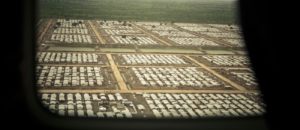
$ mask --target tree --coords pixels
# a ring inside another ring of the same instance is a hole
[[[125,26],[127,25],[127,21],[124,21],[122,25]]]
[[[132,40],[137,41],[138,41],[138,38],[137,37],[133,37]]]

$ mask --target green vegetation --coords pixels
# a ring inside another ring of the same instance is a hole
[[[237,23],[236,12],[237,8],[234,0],[39,0],[38,9],[40,18],[69,18],[92,19],[119,20],[147,21],[163,21],[184,22],[207,23],[217,23],[230,24]]]

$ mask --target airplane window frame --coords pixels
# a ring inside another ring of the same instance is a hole
[[[264,122],[263,116],[253,117],[246,117],[236,118],[230,117],[224,118],[220,118],[212,117],[214,118],[192,119],[110,119],[88,118],[83,118],[77,117],[75,118],[61,117],[51,114],[45,109],[42,106],[37,95],[37,90],[34,83],[35,81],[35,64],[34,60],[36,52],[35,47],[35,34],[34,36],[35,15],[36,13],[33,7],[35,7],[35,1],[25,1],[24,8],[24,27],[23,29],[25,32],[23,36],[24,38],[23,47],[24,64],[23,75],[23,89],[26,96],[26,100],[29,107],[32,113],[43,125],[57,127],[57,128],[86,129],[98,129],[102,128],[117,129],[155,129],[159,128],[170,129],[203,129],[218,129],[222,130],[227,129],[235,130],[242,129],[246,130],[261,129],[266,129]]]

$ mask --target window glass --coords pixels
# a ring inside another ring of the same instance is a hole
[[[237,14],[236,0],[39,0],[38,7],[36,67],[36,84],[42,104],[52,112],[61,116],[109,118],[182,118],[231,117],[259,116],[265,112],[264,105],[261,100],[261,95],[245,47]]]

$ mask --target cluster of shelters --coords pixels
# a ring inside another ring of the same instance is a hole
[[[88,29],[84,28],[58,28],[54,30],[53,33],[58,34],[88,34]]]
[[[245,83],[245,85],[253,87],[254,86],[258,86],[258,84],[257,84],[255,76],[254,77],[253,73],[247,72],[229,72],[237,78],[241,80]]]
[[[239,67],[248,66],[250,63],[247,57],[245,56],[229,55],[206,55],[202,56],[198,56],[201,58],[205,59],[205,60],[210,62],[211,64],[219,66],[226,66],[230,67],[231,66],[237,66]]]
[[[151,32],[155,33],[160,36],[167,37],[198,37],[194,35],[189,33],[177,30],[172,31],[171,29],[171,31],[161,30],[155,30]]]
[[[238,25],[234,25],[220,24],[208,24],[209,26],[222,29],[228,31],[237,32],[241,32],[240,27]]]
[[[130,22],[126,21],[116,21],[102,20],[98,20],[95,22],[97,22],[100,28],[105,29],[115,29],[122,30],[124,29],[133,30],[134,28]]]
[[[179,26],[179,27],[184,29],[187,30],[194,32],[200,33],[201,32],[221,32],[219,29],[212,27],[206,24],[202,24],[190,23],[173,23],[178,26]]]
[[[119,118],[131,118],[138,115],[138,113],[143,113],[143,111],[150,111],[151,116],[158,118],[190,118],[220,116],[254,116],[263,114],[265,112],[264,108],[264,104],[249,97],[249,95],[243,94],[199,93],[200,94],[190,93],[142,93],[142,100],[138,100],[132,101],[125,98],[119,93],[48,93],[41,94],[42,103],[51,111],[60,115],[65,116],[95,117],[104,118],[110,118],[114,117]]]
[[[154,40],[150,37],[146,36],[133,36],[127,35],[123,35],[121,36],[110,36],[110,37],[113,41],[114,44],[124,44],[139,45],[155,45],[160,44]]]
[[[172,40],[174,42],[179,45],[186,46],[212,46],[217,47],[215,46],[220,46],[220,45],[212,41],[202,38],[198,38],[184,37],[168,37],[168,39]]]
[[[248,116],[261,115],[265,111],[262,104],[249,98],[243,94],[209,94],[203,93],[199,94],[171,93],[144,93],[143,96],[153,113],[156,118],[194,118],[198,117],[227,116]]]
[[[86,43],[90,44],[93,42],[92,38],[89,34],[89,30],[87,26],[86,25],[84,20],[72,19],[58,19],[54,25],[53,26],[53,31],[50,37],[49,38],[50,42],[54,42],[71,43]]]
[[[178,31],[178,30],[170,26],[166,25],[143,25],[142,27],[146,28],[147,30],[156,31],[161,31],[159,30],[166,31]]]
[[[241,35],[237,33],[229,32],[220,32],[216,33],[212,32],[203,32],[201,33],[211,37],[222,38],[234,38],[241,39]]]
[[[178,56],[174,55],[168,55],[150,54],[119,54],[118,56],[123,58],[123,60],[122,64],[137,65],[135,64],[151,65],[155,64],[164,65],[183,65],[188,64],[184,59]]]
[[[221,42],[222,42],[231,46],[232,47],[244,47],[244,43],[241,37],[241,32],[238,26],[236,25],[215,24],[204,24],[186,23],[173,23],[176,25],[185,30],[201,34],[203,34],[207,36],[221,40]]]
[[[85,21],[84,20],[76,19],[57,19],[55,26],[58,28],[87,28],[85,24]]]
[[[204,71],[197,70],[195,67],[178,68],[164,67],[166,68],[158,67],[132,67],[131,70],[136,78],[138,79],[140,85],[147,87],[193,87],[197,88],[210,87],[221,87],[225,85],[210,74]]]
[[[105,29],[105,33],[109,35],[131,35],[138,34],[142,34],[142,32],[138,30],[130,29],[121,29],[123,30],[117,29]]]
[[[74,35],[76,34],[72,35],[58,34],[52,34],[50,40],[50,41],[55,42],[73,43],[85,43],[90,44],[94,43],[92,41],[92,37],[89,35]]]
[[[91,64],[89,63],[98,64],[103,64],[103,58],[101,59],[99,58],[103,56],[101,56],[95,53],[81,53],[63,52],[38,52],[37,55],[37,61],[40,63],[60,63],[58,64],[64,63],[68,63],[85,64]]]
[[[245,45],[244,40],[241,38],[223,38],[222,40],[226,41],[226,42],[235,47],[244,47]]]
[[[42,103],[47,107],[54,113],[57,113],[62,116],[66,116],[66,115],[70,116],[89,117],[110,118],[114,117],[119,118],[132,118],[133,114],[137,114],[137,111],[142,109],[137,109],[145,106],[139,104],[135,106],[132,101],[122,97],[120,93],[109,94],[107,93],[65,93],[43,93],[41,95]]]
[[[71,66],[73,67],[67,66],[37,66],[37,72],[36,70],[37,76],[37,85],[43,87],[63,87],[70,86],[74,87],[79,86],[84,86],[82,87],[89,86],[93,87],[96,86],[102,86],[104,82],[104,78],[103,74],[105,74],[101,68],[102,67],[95,67],[97,66],[91,67],[83,67]]]

